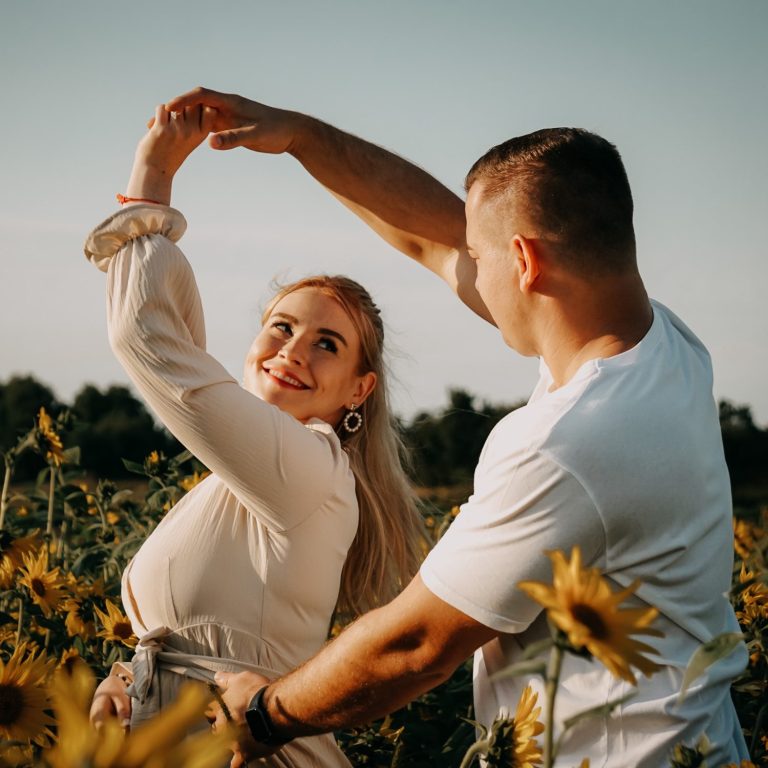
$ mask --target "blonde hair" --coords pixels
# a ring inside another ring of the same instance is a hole
[[[378,381],[372,392],[357,410],[363,419],[361,428],[353,433],[347,432],[341,424],[336,428],[354,474],[359,511],[358,530],[343,567],[337,613],[358,614],[389,601],[407,584],[416,572],[423,555],[424,532],[415,496],[404,470],[408,460],[398,426],[389,409],[386,365],[384,359],[384,329],[379,310],[364,287],[345,276],[318,275],[305,278],[280,288],[266,307],[263,317],[265,323],[276,303],[289,294],[302,289],[315,289],[335,299],[349,316],[359,336],[361,350],[358,375],[375,372]]]

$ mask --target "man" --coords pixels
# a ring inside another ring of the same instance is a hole
[[[365,722],[397,708],[449,677],[459,663],[475,650],[475,701],[478,720],[489,725],[502,709],[513,712],[525,680],[491,678],[548,633],[544,612],[516,586],[523,580],[550,580],[550,562],[542,553],[579,546],[586,565],[599,567],[618,588],[641,582],[633,604],[657,607],[664,638],[654,642],[662,672],[640,680],[634,698],[574,729],[564,738],[557,765],[575,766],[588,756],[593,766],[661,766],[679,741],[692,745],[705,733],[714,746],[708,761],[712,766],[747,757],[729,694],[730,680],[744,667],[743,649],[709,670],[682,705],[675,704],[684,669],[696,647],[721,632],[739,629],[727,599],[732,563],[730,490],[713,398],[710,358],[697,338],[667,309],[649,301],[637,268],[630,188],[617,150],[602,138],[577,129],[552,129],[509,140],[484,155],[468,173],[466,205],[426,173],[390,153],[304,115],[271,108],[234,96],[198,89],[167,104],[172,112],[202,103],[219,110],[213,148],[243,146],[259,152],[292,153],[313,176],[390,243],[443,278],[469,307],[498,327],[508,347],[541,358],[541,377],[529,403],[502,420],[488,439],[476,472],[474,494],[409,586],[393,602],[361,618],[308,663],[276,682],[245,673],[221,677],[224,699],[238,722],[247,721],[262,745],[244,735],[243,752],[267,754],[289,739]],[[613,701],[633,689],[596,662],[569,656],[563,668],[555,718],[558,725],[577,712]]]

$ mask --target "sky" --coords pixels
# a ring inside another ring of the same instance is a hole
[[[574,125],[597,132],[619,146],[633,188],[640,269],[650,294],[677,313],[707,345],[714,359],[714,396],[750,406],[758,424],[768,425],[768,250],[764,229],[768,214],[768,4],[763,0],[546,0],[417,0],[233,1],[163,0],[43,2],[39,0],[0,0],[0,90],[4,99],[0,151],[0,381],[30,372],[67,401],[84,384],[128,383],[107,345],[103,275],[85,261],[81,248],[88,232],[116,209],[115,194],[124,190],[136,145],[155,106],[199,84],[307,113],[378,143],[419,164],[459,195],[469,166],[493,144],[542,127]],[[290,156],[261,156],[243,149],[222,153],[201,146],[176,176],[173,202],[190,224],[180,244],[195,269],[205,308],[209,349],[237,378],[272,283],[319,272],[348,274],[368,287],[384,312],[390,346],[394,408],[403,417],[445,406],[450,387],[460,387],[492,403],[515,403],[531,394],[538,365],[507,348],[496,330],[473,316],[438,279],[383,243],[326,192]]]

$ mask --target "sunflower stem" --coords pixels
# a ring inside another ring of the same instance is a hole
[[[20,646],[23,623],[24,611],[24,604],[23,600],[21,596],[19,596],[18,601],[18,619],[16,635],[16,645],[17,649]]]
[[[489,744],[487,739],[483,739],[471,745],[465,754],[459,767],[460,768],[469,768],[474,761],[475,757],[481,756],[487,752]]]
[[[12,472],[13,464],[6,455],[5,460],[5,470],[2,491],[0,498],[0,531],[2,531],[4,527],[5,516],[7,505],[7,500]]]
[[[52,464],[50,467],[49,485],[48,508],[47,518],[46,535],[50,540],[53,534],[54,498],[55,484],[55,470]]]
[[[561,671],[564,652],[561,644],[557,639],[552,647],[546,673],[546,683],[545,687],[546,699],[546,707],[543,760],[544,768],[553,768],[557,750],[554,747],[554,705]]]
[[[61,527],[57,546],[56,559],[59,564],[64,565],[64,559],[66,539],[68,530],[67,521],[63,520]]]

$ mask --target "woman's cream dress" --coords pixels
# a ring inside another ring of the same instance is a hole
[[[141,547],[123,577],[123,603],[141,643],[134,659],[134,722],[140,722],[170,700],[185,676],[210,681],[215,670],[257,669],[272,678],[284,674],[318,651],[325,641],[339,589],[341,570],[359,523],[354,479],[334,429],[318,419],[305,425],[242,388],[206,350],[203,311],[191,267],[175,243],[187,228],[183,216],[173,209],[149,204],[124,208],[96,228],[86,241],[86,255],[108,278],[107,302],[109,335],[113,350],[143,397],[167,428],[213,472],[174,506]],[[278,766],[349,766],[331,735],[294,740],[266,764]]]

